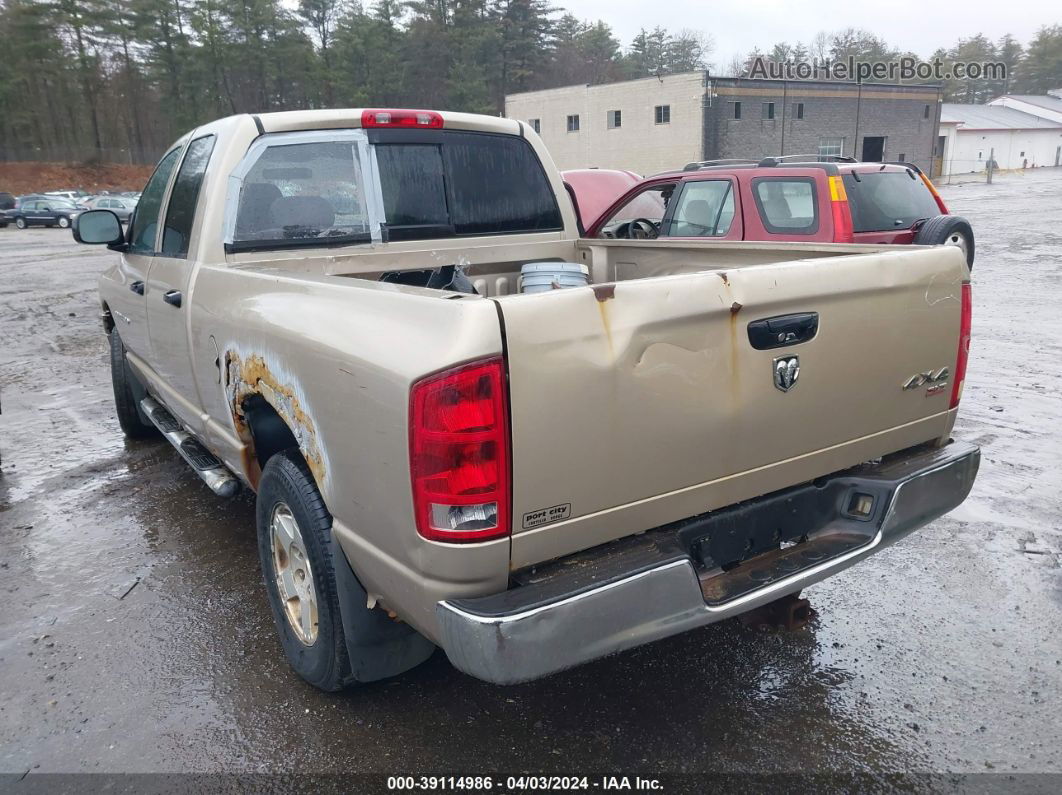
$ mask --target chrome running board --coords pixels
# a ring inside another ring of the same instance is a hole
[[[232,497],[240,491],[240,483],[225,465],[182,428],[180,424],[166,408],[149,396],[140,401],[140,409],[211,490],[217,495],[223,497]]]

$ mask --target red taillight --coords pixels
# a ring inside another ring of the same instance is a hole
[[[404,128],[442,128],[444,125],[442,116],[438,112],[422,110],[398,110],[371,109],[362,111],[361,119],[362,127],[367,128],[393,127]]]
[[[958,353],[953,378],[953,386],[950,404],[950,408],[957,407],[961,399],[967,367],[971,337],[972,323],[972,299],[971,286],[969,282],[961,285],[961,317]]]
[[[834,233],[834,242],[843,243],[849,243],[854,241],[854,232],[850,209],[842,177],[838,176],[828,176]]]
[[[452,369],[416,382],[410,391],[410,464],[416,525],[421,536],[432,540],[458,542],[480,541],[508,535],[510,531],[509,440],[504,364],[500,357]]]

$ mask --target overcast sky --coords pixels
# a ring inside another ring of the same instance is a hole
[[[868,29],[896,48],[915,52],[925,58],[940,46],[949,47],[959,39],[982,33],[994,40],[1010,32],[1025,46],[1042,25],[1062,24],[1062,14],[1058,0],[1008,0],[992,4],[952,0],[888,0],[879,3],[839,2],[835,0],[729,0],[722,2],[694,0],[555,0],[556,4],[582,19],[607,21],[625,48],[641,27],[650,29],[657,25],[673,30],[688,28],[711,34],[716,45],[711,59],[721,71],[735,53],[744,54],[755,47],[766,50],[779,41],[808,43],[819,30],[833,31],[849,27]]]

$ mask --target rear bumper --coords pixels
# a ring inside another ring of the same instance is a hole
[[[728,618],[798,591],[852,565],[956,507],[967,497],[976,476],[980,458],[979,447],[954,441],[943,448],[923,448],[888,457],[880,463],[856,467],[809,486],[762,498],[678,527],[663,528],[554,564],[544,575],[501,593],[485,597],[439,601],[437,608],[441,644],[454,666],[472,676],[502,685],[531,680],[613,653]],[[762,514],[774,517],[791,506],[808,506],[811,499],[816,509],[799,513],[796,522],[808,522],[805,541],[753,557],[725,572],[697,553],[696,533],[732,532],[735,524],[762,525]],[[868,517],[855,517],[849,510],[857,493],[874,497],[874,507]]]

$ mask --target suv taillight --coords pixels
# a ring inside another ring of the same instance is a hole
[[[961,313],[959,343],[957,358],[954,372],[952,393],[949,408],[957,407],[961,399],[967,367],[972,327],[972,299],[971,284],[967,282],[962,284],[961,291]]]
[[[834,242],[843,243],[850,243],[854,241],[854,233],[851,213],[843,180],[840,176],[828,176],[834,234]]]
[[[416,525],[420,535],[431,540],[455,542],[475,542],[504,536],[510,533],[509,434],[504,364],[501,358],[493,358],[438,373],[412,385],[410,397],[410,464]]]
[[[947,207],[935,187],[930,180],[924,173],[920,173],[921,180],[930,192],[941,214],[947,215],[949,212]]]

